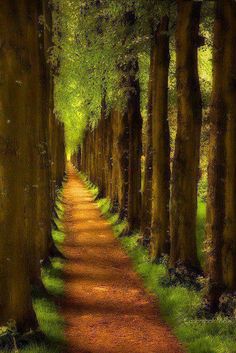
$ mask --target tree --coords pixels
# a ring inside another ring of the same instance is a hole
[[[170,265],[175,266],[179,261],[187,267],[192,268],[199,269],[199,262],[197,257],[196,244],[196,223],[197,201],[197,187],[199,172],[200,135],[202,116],[202,106],[198,72],[199,23],[200,19],[201,2],[178,0],[177,5],[176,51],[177,98],[177,131],[173,164],[170,223],[171,246],[170,259]]]
[[[235,55],[235,23],[236,9],[234,1],[225,2],[220,0],[215,3],[215,11],[213,57],[213,82],[210,117],[211,126],[210,133],[210,145],[209,154],[208,177],[207,214],[206,228],[207,248],[207,273],[209,278],[207,298],[210,306],[210,309],[213,313],[219,309],[219,297],[225,289],[230,290],[234,290],[236,285],[235,278],[235,215],[234,211],[235,165],[234,160],[235,156],[234,152],[235,122],[235,99],[234,74],[235,70],[234,65]]]
[[[225,79],[223,83],[224,87],[224,93],[227,116],[226,139],[226,151],[225,200],[225,224],[223,245],[222,252],[222,267],[224,283],[229,290],[236,290],[236,205],[236,142],[236,80],[236,70],[235,66],[236,58],[236,3],[232,0],[224,3],[225,22],[226,26],[224,27],[225,33],[224,69],[223,74]]]
[[[140,90],[139,81],[137,77],[138,71],[138,62],[137,57],[130,62],[129,74],[130,78],[130,88],[129,97],[127,105],[127,110],[129,126],[129,163],[128,176],[129,174],[128,183],[128,218],[127,216],[128,224],[128,232],[131,233],[135,230],[139,229],[140,225],[141,209],[141,169],[142,133],[142,119],[140,109]]]
[[[169,20],[168,16],[163,16],[158,27],[154,34],[153,63],[153,77],[152,88],[153,92],[152,101],[152,145],[153,163],[152,186],[153,190],[152,203],[152,225],[151,248],[151,257],[155,260],[164,254],[168,253],[169,249],[169,209],[170,187],[170,142],[168,118],[168,83],[169,61],[169,37],[168,33],[169,25]]]
[[[49,87],[50,81],[47,75],[47,67],[44,46],[44,37],[45,31],[44,26],[40,24],[39,18],[43,16],[44,12],[43,4],[32,2],[28,6],[29,15],[31,19],[28,23],[27,31],[31,34],[27,43],[30,53],[30,57],[31,73],[29,77],[29,85],[34,88],[28,91],[27,101],[33,103],[28,106],[29,113],[27,116],[27,124],[29,128],[27,131],[28,151],[25,152],[28,157],[28,164],[32,168],[27,168],[28,194],[26,201],[26,211],[27,223],[28,243],[29,247],[28,252],[28,265],[31,285],[43,288],[41,277],[41,260],[48,256],[51,231],[51,213],[50,188],[50,174],[48,142],[49,140]]]
[[[145,130],[146,136],[146,147],[144,153],[145,158],[144,177],[143,183],[142,204],[141,229],[141,242],[144,246],[149,247],[150,243],[151,234],[152,212],[152,173],[153,175],[152,168],[153,161],[152,148],[152,113],[153,85],[153,45],[151,45],[150,52],[150,62],[149,75],[148,98],[147,113],[146,132]]]
[[[128,226],[127,233],[129,234],[140,227],[141,207],[141,163],[142,141],[142,119],[140,109],[140,88],[138,76],[139,68],[137,55],[135,51],[132,47],[132,43],[135,39],[135,30],[136,18],[133,4],[131,8],[124,12],[121,17],[121,23],[124,27],[122,42],[125,48],[120,57],[117,65],[121,75],[120,87],[123,91],[123,108],[119,115],[121,128],[119,140],[120,162],[120,174],[123,179],[120,186],[124,189],[123,201],[125,204],[127,199],[127,216]]]
[[[34,89],[30,84],[31,67],[27,33],[28,25],[32,13],[28,12],[31,8],[28,0],[14,0],[10,2],[1,1],[0,22],[4,24],[1,28],[1,37],[4,44],[1,55],[1,70],[3,83],[1,87],[1,115],[0,122],[1,146],[0,150],[1,166],[0,170],[1,178],[1,207],[0,230],[1,235],[0,256],[0,284],[1,288],[0,297],[0,309],[1,313],[0,324],[5,324],[10,320],[14,320],[19,331],[23,331],[36,328],[37,322],[32,305],[27,259],[27,236],[25,230],[24,204],[28,189],[26,182],[27,178],[27,134],[26,134],[29,111],[27,107],[29,90]],[[33,11],[36,11],[36,2],[30,3],[34,5]]]

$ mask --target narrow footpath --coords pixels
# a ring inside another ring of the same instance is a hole
[[[183,353],[183,349],[169,328],[162,320],[156,304],[154,298],[145,291],[142,281],[132,268],[132,263],[121,247],[118,241],[114,238],[111,227],[107,221],[103,218],[91,194],[70,165],[68,173],[68,181],[65,186],[64,200],[66,205],[65,220],[66,238],[64,248],[65,255],[68,259],[64,268],[65,290],[65,297],[62,311],[65,321],[65,334],[67,345],[66,353]]]

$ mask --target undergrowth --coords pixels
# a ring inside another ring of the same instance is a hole
[[[197,313],[201,305],[203,293],[192,289],[179,286],[169,286],[165,285],[168,273],[166,267],[161,264],[155,264],[150,262],[147,251],[143,247],[139,245],[139,234],[135,234],[129,237],[119,238],[123,247],[132,259],[134,268],[142,278],[145,286],[149,291],[157,296],[161,312],[163,316],[173,329],[176,335],[186,348],[188,353],[236,353],[236,321],[219,315],[213,319],[209,320],[198,318]],[[110,212],[111,205],[109,199],[100,199],[97,202],[102,213],[112,225],[116,237],[119,237],[126,225],[125,222],[119,222],[118,215]],[[197,241],[199,259],[203,265],[203,252],[202,252],[204,236],[205,210],[205,204],[200,200],[198,210]],[[98,188],[89,182],[81,172],[80,177],[85,181],[87,186],[96,198],[98,192]]]
[[[25,347],[20,349],[18,348],[11,352],[18,353],[61,353],[63,349],[64,343],[63,330],[64,332],[63,324],[63,320],[59,312],[54,300],[63,295],[64,290],[63,281],[61,276],[63,265],[63,260],[55,257],[52,261],[52,266],[42,269],[42,279],[45,286],[52,299],[46,298],[37,293],[34,293],[33,298],[33,303],[39,324],[40,329],[43,334],[43,339],[37,340],[32,339]],[[64,240],[64,235],[62,221],[64,213],[64,209],[62,201],[62,191],[59,191],[56,205],[59,218],[54,220],[58,228],[57,230],[52,230],[52,236],[58,248],[61,246]],[[9,352],[8,350],[0,350],[0,353],[5,353]]]

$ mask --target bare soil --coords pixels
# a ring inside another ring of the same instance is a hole
[[[67,345],[66,353],[183,353],[184,349],[162,319],[156,301],[144,288],[142,281],[133,269],[131,261],[120,245],[119,241],[115,239],[110,225],[102,216],[91,194],[71,166],[68,172],[68,181],[65,186],[64,200],[66,205],[65,222],[66,238],[64,248],[64,252],[68,260],[64,268],[65,290],[65,296],[62,306],[62,311],[65,321],[65,334]]]

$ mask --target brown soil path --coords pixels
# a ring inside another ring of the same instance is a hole
[[[183,353],[183,350],[177,340],[173,335],[167,325],[161,319],[153,298],[145,292],[141,280],[133,270],[131,262],[122,249],[118,241],[114,238],[111,227],[101,214],[90,193],[76,174],[73,168],[69,167],[69,178],[65,188],[65,201],[66,205],[65,220],[66,239],[64,248],[65,254],[68,258],[64,271],[65,281],[65,299],[63,305],[63,314],[66,322],[65,335],[67,342],[67,353]]]

